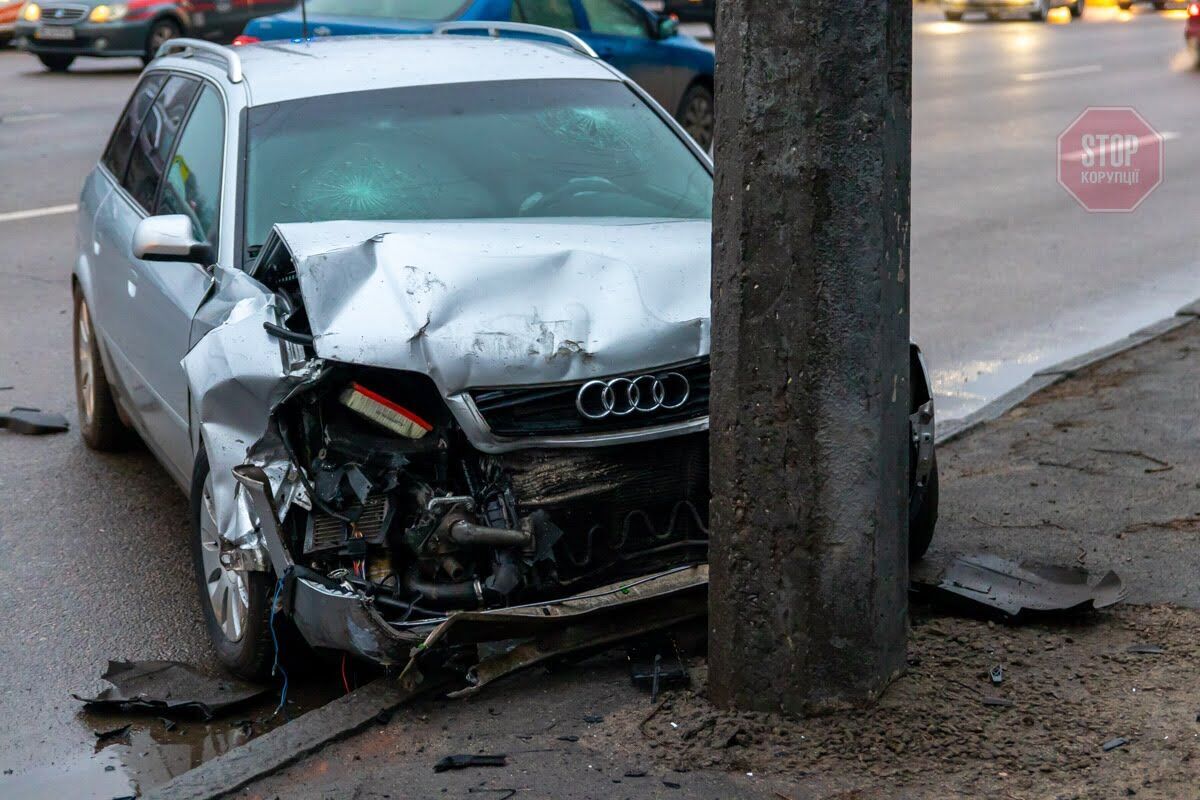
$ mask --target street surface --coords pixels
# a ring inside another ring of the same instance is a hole
[[[945,23],[933,9],[917,8],[915,24],[912,329],[933,367],[941,417],[962,416],[1048,364],[1124,335],[1200,295],[1192,191],[1200,172],[1200,75],[1187,68],[1179,13],[1155,14],[1140,6],[1132,15],[1090,6],[1084,21],[1046,26],[1024,21]],[[36,440],[0,432],[0,661],[1,769],[0,796],[113,796],[153,784],[239,741],[231,725],[189,725],[168,734],[153,717],[138,724],[131,741],[96,751],[94,732],[124,722],[81,715],[69,692],[93,688],[108,658],[170,658],[205,665],[210,659],[191,572],[183,496],[145,451],[102,456],[86,451],[75,432]],[[73,214],[54,208],[75,203],[83,177],[97,158],[139,72],[138,61],[81,61],[67,74],[49,74],[30,56],[5,50],[0,59],[0,406],[27,405],[65,412],[73,421],[69,277],[74,250]],[[1124,215],[1087,214],[1056,183],[1055,138],[1087,105],[1134,105],[1167,139],[1165,182],[1135,213]]]

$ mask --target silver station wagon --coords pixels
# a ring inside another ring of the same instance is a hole
[[[648,95],[568,33],[505,23],[451,23],[430,36],[275,42],[229,49],[189,39],[169,42],[143,75],[82,195],[74,276],[77,386],[82,436],[95,449],[119,447],[136,432],[190,497],[192,547],[199,593],[218,658],[241,676],[261,677],[270,669],[285,625],[313,647],[345,651],[385,665],[407,663],[416,644],[535,639],[571,624],[591,631],[576,646],[604,641],[618,621],[647,630],[703,613],[708,541],[708,417],[712,176],[708,157]],[[920,353],[912,348],[913,554],[928,546],[937,505],[932,402]],[[510,651],[501,664],[468,672],[476,685],[553,653],[553,647]]]

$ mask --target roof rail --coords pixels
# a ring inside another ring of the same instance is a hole
[[[243,78],[241,59],[237,52],[230,48],[207,41],[190,38],[175,38],[167,41],[161,45],[156,54],[156,58],[177,54],[183,57],[191,57],[198,52],[217,56],[225,63],[228,78],[233,83],[240,83]]]
[[[439,24],[433,30],[434,35],[442,35],[468,31],[487,31],[491,37],[499,38],[502,32],[522,33],[554,39],[579,53],[591,58],[598,58],[597,54],[584,40],[572,33],[559,29],[546,26],[523,23],[498,21],[458,21]]]

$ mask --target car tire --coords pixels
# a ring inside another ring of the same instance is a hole
[[[75,55],[44,53],[37,56],[43,65],[49,70],[53,72],[63,72],[67,71],[75,59]]]
[[[1133,4],[1133,0],[1118,0],[1118,6],[1120,10],[1126,11],[1130,10]]]
[[[939,482],[936,455],[934,455],[928,480],[923,490],[914,488],[910,495],[909,518],[909,537],[908,546],[910,563],[914,563],[922,559],[930,546],[934,533],[938,516],[939,494]]]
[[[958,22],[962,20],[964,15],[962,11],[945,11],[944,16],[947,21],[954,22]]]
[[[1156,11],[1161,11],[1165,10],[1166,6],[1166,2],[1163,0],[1155,0],[1152,5]]]
[[[1070,7],[1070,13],[1073,18],[1080,18],[1083,14],[1085,6],[1085,0],[1076,0]]]
[[[179,24],[170,18],[161,18],[153,23],[147,36],[145,50],[142,60],[144,64],[149,64],[153,60],[162,44],[169,40],[182,36],[182,30]]]
[[[89,448],[99,451],[114,451],[124,449],[132,438],[132,431],[123,423],[102,362],[97,335],[91,321],[90,310],[81,290],[77,286],[74,291],[73,340],[75,387],[79,425],[82,437]]]
[[[194,468],[190,501],[191,546],[199,600],[213,647],[220,662],[232,673],[247,680],[262,681],[270,675],[275,653],[271,627],[270,613],[275,585],[273,574],[264,572],[240,572],[226,569],[219,564],[219,537],[213,504],[212,483],[207,454],[201,451]],[[282,633],[286,620],[280,616],[275,621],[277,631]]]
[[[1048,19],[1049,13],[1048,0],[1038,0],[1037,6],[1036,10],[1029,12],[1030,19],[1034,21],[1044,22]]]
[[[715,103],[712,91],[705,85],[697,83],[689,87],[682,98],[677,116],[677,120],[702,149],[709,153],[712,146],[715,126]]]

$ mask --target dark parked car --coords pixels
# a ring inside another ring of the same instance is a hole
[[[314,37],[377,34],[427,34],[442,23],[493,21],[546,26],[572,32],[589,45],[598,56],[632,78],[681,123],[703,149],[711,147],[714,123],[713,84],[715,61],[713,52],[691,37],[678,33],[678,21],[653,13],[634,0],[306,0],[307,36]],[[286,12],[253,20],[234,44],[305,37],[305,20],[296,8]]]
[[[141,57],[147,64],[166,40],[182,36],[227,43],[231,41],[253,17],[277,12],[293,5],[295,0],[221,0],[199,7],[188,0],[131,0],[127,2],[72,1],[50,0],[44,3],[28,0],[21,8],[13,33],[17,45],[37,56],[49,70],[65,71],[78,56],[107,57]]]

